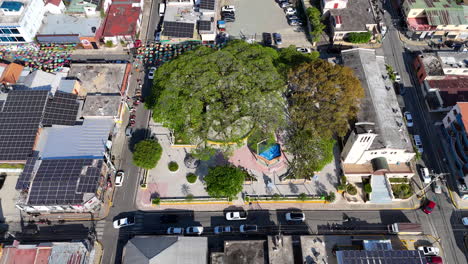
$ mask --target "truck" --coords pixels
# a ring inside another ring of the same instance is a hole
[[[244,211],[233,211],[231,212],[227,212],[225,216],[228,221],[242,220],[246,220],[247,218],[247,213]]]
[[[395,223],[388,225],[388,231],[390,234],[405,235],[419,235],[423,234],[423,229],[421,224],[417,223]]]

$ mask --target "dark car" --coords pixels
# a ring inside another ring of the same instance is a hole
[[[430,200],[428,200],[423,208],[423,212],[427,213],[425,214],[430,214],[432,213],[434,208],[436,207],[436,203]]]
[[[264,45],[269,46],[273,45],[272,44],[272,38],[271,33],[264,33],[262,34],[263,40]]]
[[[223,17],[222,20],[224,20],[226,22],[235,22],[235,18],[229,17]]]
[[[164,224],[168,224],[177,223],[178,219],[178,216],[177,215],[169,214],[170,215],[165,215],[161,216],[160,221],[160,222]]]
[[[234,11],[222,11],[221,14],[223,16],[230,16],[228,15],[232,16],[236,16],[235,15]]]
[[[278,45],[282,44],[282,38],[280,34],[281,33],[273,33],[273,37],[276,44]]]
[[[240,228],[240,232],[243,233],[248,233],[257,232],[257,226],[255,225],[241,225]]]
[[[443,261],[441,257],[437,256],[429,256],[431,257],[426,257],[426,259],[428,262],[428,264],[443,264]]]

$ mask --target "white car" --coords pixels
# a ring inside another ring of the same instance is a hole
[[[231,212],[227,212],[225,216],[226,220],[232,221],[239,220],[246,220],[247,218],[247,213],[244,211],[235,211]]]
[[[422,169],[421,167],[420,174],[422,175],[420,175],[422,179],[425,184],[429,184],[431,182],[431,178],[428,168],[424,167]]]
[[[394,72],[395,77],[395,81],[398,82],[402,81],[401,80],[401,76],[397,73],[399,72]]]
[[[115,186],[122,186],[124,178],[125,175],[123,171],[119,171],[116,173],[115,180]]]
[[[413,120],[412,116],[410,112],[406,111],[405,113],[404,111],[404,116],[406,120],[408,128],[409,127],[413,127],[414,123],[413,125]]]
[[[186,234],[189,235],[201,235],[203,232],[203,227],[201,226],[193,226],[191,227],[187,227],[186,230]]]
[[[288,7],[284,9],[284,11],[286,14],[287,15],[296,15],[297,13],[295,9],[291,7]]]
[[[423,152],[423,147],[420,135],[413,135],[413,137],[414,143],[418,152],[422,154]]]
[[[290,213],[286,213],[285,217],[287,221],[294,222],[303,222],[305,219],[305,214],[300,212],[288,212]]]
[[[221,10],[223,12],[235,12],[235,6],[231,5],[226,5],[222,7]]]
[[[217,226],[214,228],[214,232],[215,234],[230,233],[232,232],[232,230],[231,226]]]
[[[462,220],[462,222],[464,226],[468,226],[468,217],[463,217]]]
[[[133,217],[125,217],[127,218],[122,218],[114,221],[113,224],[114,228],[119,229],[122,227],[130,226],[135,224],[135,218]]]
[[[418,247],[419,252],[420,251],[423,251],[424,255],[429,256],[435,256],[439,255],[440,251],[439,248],[435,247],[429,247],[421,246],[423,247]]]
[[[300,47],[296,48],[296,51],[303,53],[311,53],[311,49],[309,48],[303,47]]]
[[[172,235],[182,235],[184,231],[184,229],[179,227],[171,227],[167,229],[167,234]]]
[[[153,78],[154,80],[154,74],[156,70],[156,67],[153,66],[152,68],[151,66],[148,72],[148,79],[152,80]]]

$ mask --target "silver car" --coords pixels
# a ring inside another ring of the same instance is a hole
[[[214,229],[214,233],[216,234],[231,233],[232,231],[232,227],[230,226],[216,226]]]

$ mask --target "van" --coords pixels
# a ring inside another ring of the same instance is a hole
[[[434,193],[437,194],[441,194],[442,192],[442,186],[440,180],[435,180],[432,185]]]
[[[166,8],[164,3],[160,3],[159,6],[159,14],[160,16],[164,16],[165,12],[165,8]]]
[[[423,181],[423,183],[427,184],[431,183],[431,178],[430,173],[428,169],[429,168],[423,167],[422,167],[420,171],[421,177]]]

